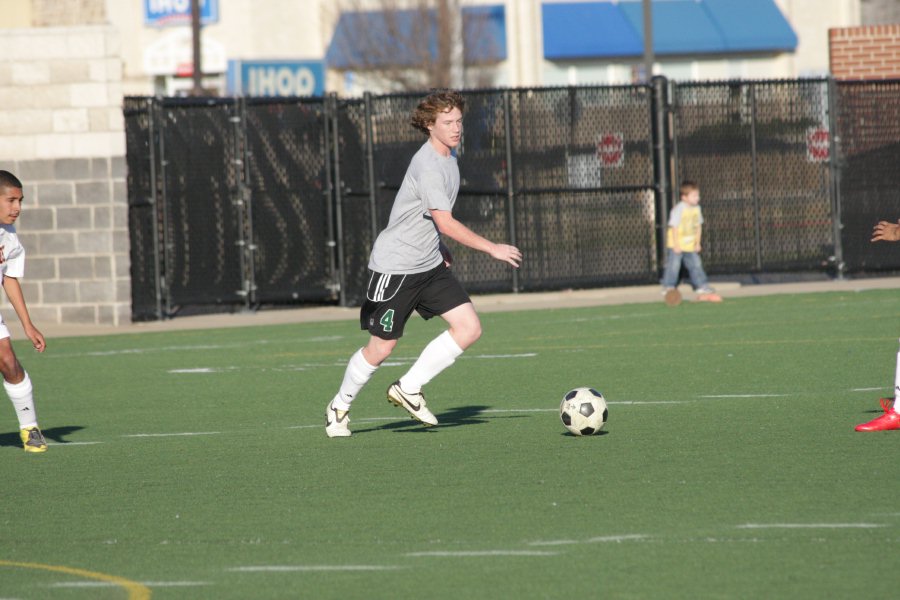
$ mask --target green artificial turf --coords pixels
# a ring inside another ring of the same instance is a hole
[[[895,290],[729,299],[721,305],[686,303],[674,308],[649,304],[483,314],[484,337],[425,390],[441,426],[425,430],[386,402],[383,392],[442,328],[440,321],[413,320],[391,359],[378,371],[353,406],[350,439],[328,439],[324,433],[324,407],[337,390],[347,358],[366,340],[354,321],[50,340],[50,350],[38,357],[20,340],[15,345],[35,384],[38,413],[51,449],[41,456],[22,453],[10,405],[0,427],[0,598],[506,598],[612,597],[617,598],[892,598],[898,583],[886,570],[900,551],[900,467],[896,458],[900,432],[856,433],[853,425],[878,416],[878,397],[891,395],[898,345],[900,306]],[[570,436],[559,421],[557,405],[568,388],[594,386],[609,400],[610,420],[601,436]]]

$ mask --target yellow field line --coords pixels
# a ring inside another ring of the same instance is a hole
[[[0,566],[14,567],[32,569],[36,569],[64,573],[80,577],[112,583],[121,587],[127,590],[129,600],[149,600],[151,597],[151,591],[145,586],[139,583],[123,578],[115,576],[71,567],[51,565],[36,563],[0,560]]]

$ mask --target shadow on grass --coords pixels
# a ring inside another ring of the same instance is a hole
[[[439,423],[436,427],[427,427],[412,418],[404,420],[401,415],[398,421],[388,423],[374,427],[354,431],[354,434],[390,430],[406,433],[433,433],[445,428],[487,423],[487,419],[480,415],[490,407],[482,405],[473,405],[454,408],[436,415]]]
[[[605,430],[601,430],[601,431],[597,433],[590,436],[578,436],[574,434],[569,431],[564,431],[561,435],[565,437],[570,437],[574,438],[581,437],[587,438],[604,436],[609,434],[609,432]]]
[[[64,427],[57,427],[41,430],[45,438],[59,444],[64,444],[69,443],[63,438],[73,433],[85,428],[81,426],[66,426]],[[12,432],[0,433],[0,447],[14,447],[21,448],[22,442],[18,431]]]

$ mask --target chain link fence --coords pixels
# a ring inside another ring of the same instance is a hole
[[[678,181],[689,178],[700,182],[704,215],[704,264],[714,277],[775,273],[817,273],[823,276],[861,275],[900,271],[899,254],[869,244],[869,232],[878,219],[896,220],[900,153],[900,82],[836,82],[828,80],[674,83],[656,77],[652,85],[518,89],[465,92],[464,137],[458,149],[462,184],[453,214],[482,236],[519,245],[526,258],[518,271],[469,249],[453,244],[455,272],[470,292],[515,292],[658,282],[668,210],[677,202]],[[125,106],[134,319],[161,319],[186,311],[234,310],[303,302],[358,305],[364,297],[369,250],[386,221],[410,159],[426,139],[408,121],[421,95],[395,94],[354,99],[187,99],[127,98]]]
[[[801,81],[682,84],[674,87],[674,140],[677,180],[691,179],[700,182],[704,219],[704,263],[709,273],[820,270],[835,252],[831,199],[832,175],[828,158],[828,81]],[[823,133],[820,152],[810,151],[810,140],[816,140],[817,133]]]

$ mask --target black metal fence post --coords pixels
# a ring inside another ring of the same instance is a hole
[[[829,149],[828,157],[831,180],[830,193],[832,201],[832,225],[834,241],[834,254],[832,258],[836,273],[836,279],[844,280],[845,265],[842,238],[843,227],[842,216],[841,177],[842,158],[841,153],[841,140],[838,125],[837,87],[834,78],[829,76],[827,80],[827,109],[828,115]]]
[[[368,178],[366,183],[368,187],[371,219],[370,222],[372,238],[373,242],[377,237],[379,230],[377,219],[377,199],[374,150],[373,130],[372,95],[369,91],[364,94],[365,128],[365,156],[367,167]]]
[[[754,211],[754,233],[756,266],[756,270],[762,270],[762,244],[761,205],[759,191],[759,158],[757,148],[757,121],[756,88],[754,84],[749,83],[749,92],[751,105],[750,134],[751,180],[751,189]]]
[[[517,246],[517,227],[516,223],[514,169],[512,145],[511,108],[511,96],[509,90],[504,90],[503,94],[506,167],[507,175],[506,181],[507,191],[507,203],[508,225],[510,242],[513,246]],[[518,268],[512,270],[512,292],[520,292]]]
[[[235,242],[242,250],[239,255],[240,280],[243,287],[237,292],[244,300],[244,309],[248,311],[255,302],[255,283],[254,252],[257,248],[253,240],[252,190],[249,173],[250,151],[246,142],[245,131],[247,124],[244,98],[240,98],[235,104],[234,113],[230,119],[233,124],[234,163],[237,174],[237,183],[233,202],[238,207],[237,214],[239,239]]]
[[[172,265],[172,254],[174,247],[170,230],[168,226],[170,206],[167,181],[168,161],[165,140],[165,132],[168,120],[161,115],[166,106],[161,102],[156,102],[156,110],[159,126],[158,130],[159,144],[159,203],[160,209],[157,214],[162,231],[161,235],[162,247],[161,255],[163,268],[161,269],[159,282],[163,301],[163,317],[169,317],[173,311],[171,292],[169,265]]]
[[[339,204],[335,193],[338,188],[335,184],[337,175],[336,171],[337,167],[331,140],[333,134],[336,130],[336,104],[335,97],[332,93],[324,99],[322,107],[323,115],[324,143],[324,160],[325,180],[322,186],[322,201],[326,208],[328,228],[327,234],[328,264],[331,291],[339,296],[341,292],[340,266],[342,263],[342,247],[340,243],[338,234]]]
[[[657,263],[660,267],[665,264],[668,210],[670,206],[672,168],[670,115],[671,117],[668,79],[658,75],[651,78],[652,94],[651,107],[653,162],[653,169],[655,182],[654,189],[656,211],[657,233]]]
[[[163,316],[163,273],[161,264],[160,239],[156,225],[159,221],[159,209],[161,204],[157,200],[159,189],[159,180],[157,174],[157,165],[158,161],[157,150],[161,139],[157,130],[159,104],[153,98],[148,98],[147,103],[149,118],[149,162],[151,190],[148,200],[151,206],[154,223],[153,242],[152,246],[154,251],[153,270],[155,285],[155,299],[157,320],[161,320]]]
[[[330,127],[326,130],[330,135],[326,134],[332,160],[332,167],[329,171],[332,183],[332,199],[334,215],[334,236],[337,265],[335,272],[335,278],[338,289],[338,301],[340,306],[347,306],[348,302],[346,285],[345,260],[345,250],[343,217],[344,188],[341,172],[341,163],[339,119],[339,108],[336,93],[331,93],[326,97],[325,110]]]

